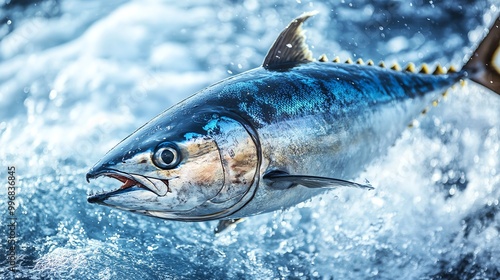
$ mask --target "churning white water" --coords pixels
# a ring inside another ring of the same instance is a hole
[[[450,90],[446,99],[424,116],[417,118],[416,127],[407,130],[384,157],[376,159],[358,180],[368,179],[375,187],[374,191],[334,190],[288,210],[249,218],[230,232],[216,236],[212,233],[217,222],[187,223],[160,220],[86,203],[86,194],[92,190],[116,188],[116,181],[102,179],[86,184],[85,173],[109,149],[152,117],[209,84],[231,75],[259,66],[272,42],[290,20],[305,11],[317,10],[321,13],[306,23],[307,35],[316,57],[324,53],[331,59],[335,56],[378,60],[453,65],[459,67],[499,12],[499,1],[366,1],[362,0],[325,2],[321,1],[101,1],[62,0],[40,2],[26,6],[10,4],[2,7],[3,25],[0,29],[0,249],[0,278],[143,279],[224,279],[228,278],[269,279],[275,278],[330,279],[500,278],[500,97],[472,83]],[[15,237],[16,274],[10,272],[8,240],[12,240],[9,227],[12,217],[16,218]],[[9,166],[15,166],[15,210],[12,216],[8,211]]]

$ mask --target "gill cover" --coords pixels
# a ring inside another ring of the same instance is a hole
[[[207,136],[213,139],[217,146],[224,175],[222,188],[218,191],[217,195],[196,207],[188,211],[177,212],[175,211],[148,211],[144,214],[167,219],[171,219],[187,221],[200,221],[218,219],[226,217],[236,212],[240,209],[253,197],[258,183],[253,181],[258,180],[257,171],[260,165],[260,158],[258,146],[256,142],[255,134],[246,128],[239,122],[231,118],[214,114],[208,122],[203,128],[206,132]]]

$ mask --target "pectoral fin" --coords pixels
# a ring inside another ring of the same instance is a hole
[[[340,179],[323,177],[302,175],[291,175],[287,173],[279,171],[272,171],[265,175],[264,174],[264,178],[270,186],[281,189],[284,189],[292,187],[295,185],[301,185],[310,188],[326,188],[349,187],[363,188],[368,190],[374,189],[368,181],[362,184]]]

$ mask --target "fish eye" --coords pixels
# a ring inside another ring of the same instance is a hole
[[[154,164],[160,168],[165,169],[171,169],[176,167],[180,163],[181,159],[181,155],[178,147],[174,143],[166,142],[168,143],[163,143],[157,146],[154,153],[152,157]]]

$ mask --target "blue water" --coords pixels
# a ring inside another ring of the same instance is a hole
[[[267,279],[273,278],[324,279],[404,279],[429,278],[500,279],[500,97],[471,83],[450,90],[446,99],[424,116],[416,118],[415,127],[405,132],[385,157],[377,159],[360,176],[359,180],[369,179],[376,189],[370,192],[355,190],[335,190],[288,210],[249,218],[234,230],[218,236],[212,233],[217,222],[187,223],[166,221],[88,204],[85,197],[88,192],[116,187],[116,181],[101,179],[86,184],[84,174],[99,158],[119,141],[158,113],[209,84],[259,65],[279,31],[295,16],[316,8],[320,13],[306,23],[308,40],[316,57],[324,53],[331,59],[336,56],[378,60],[453,65],[459,66],[499,11],[500,1],[361,1],[234,1],[101,1],[62,0],[41,2],[25,6],[12,4],[1,8],[0,52],[0,278],[107,279],[224,279],[228,278]],[[8,260],[9,217],[16,217],[16,273],[10,273]],[[15,216],[8,214],[8,166],[16,166]]]

